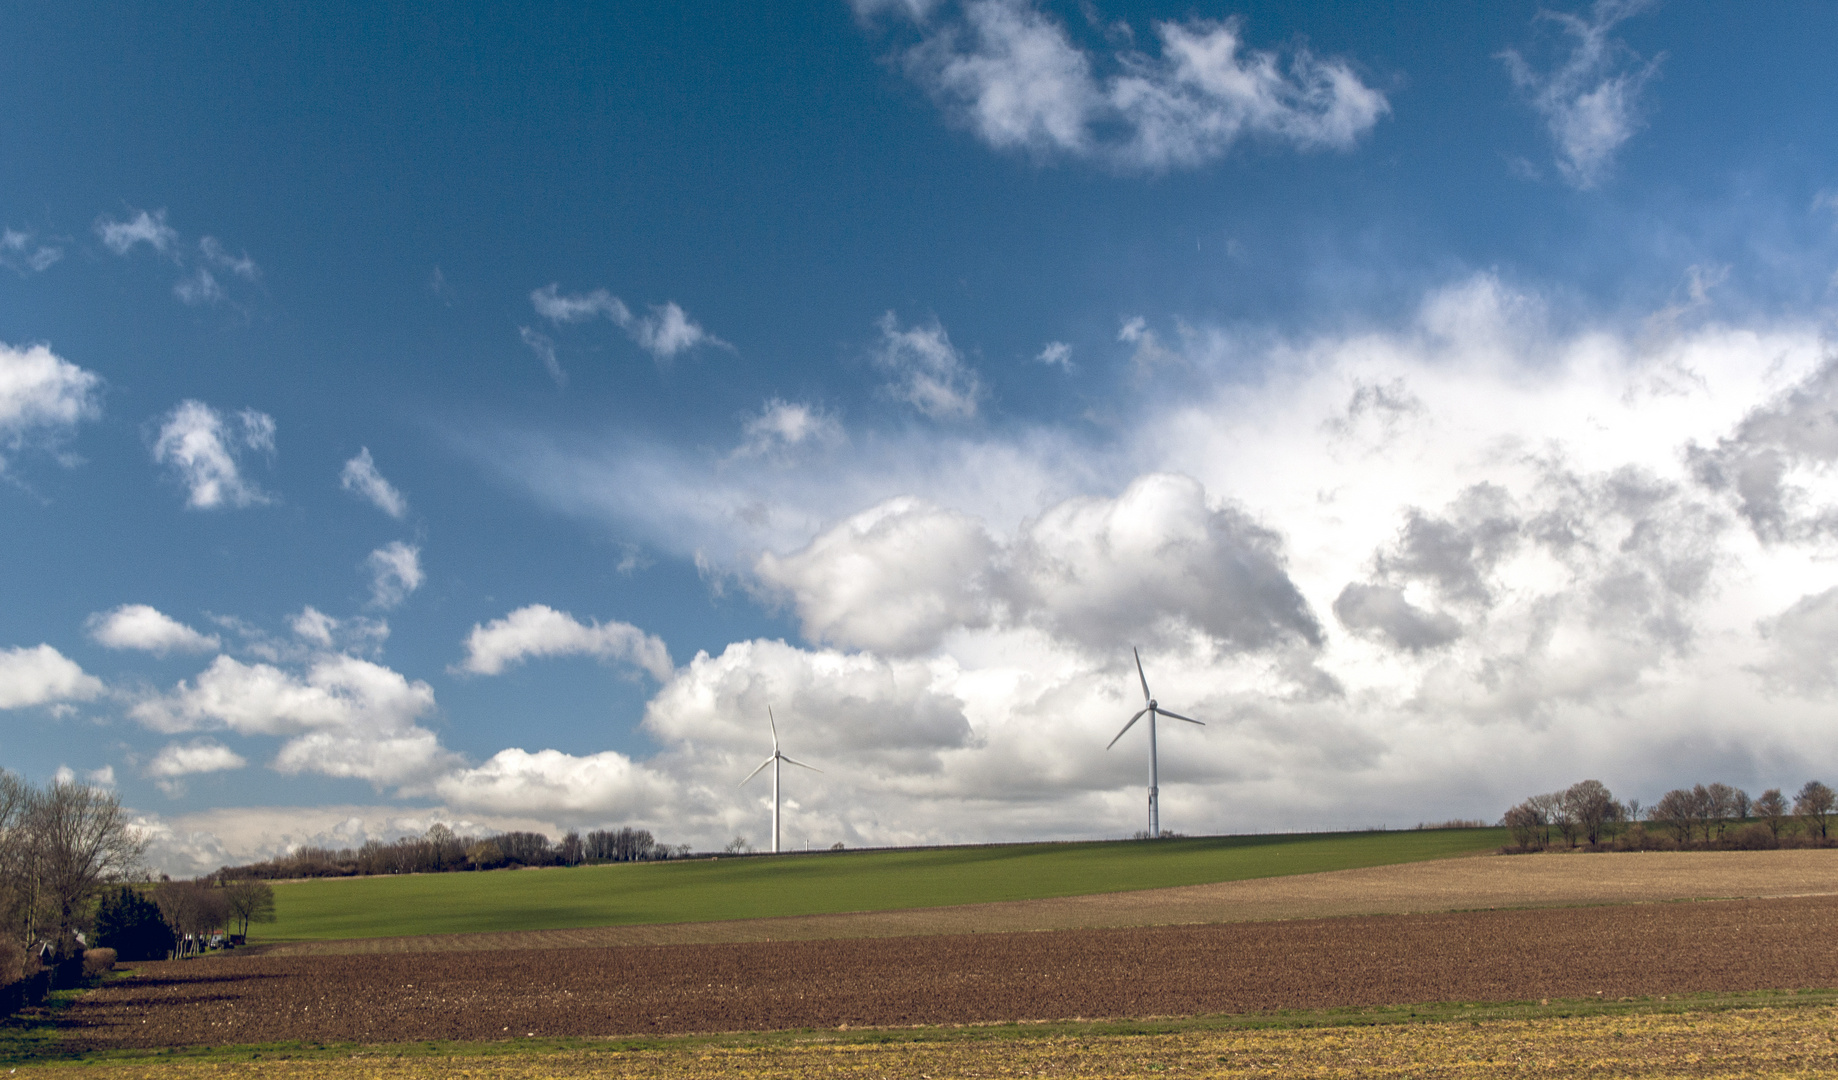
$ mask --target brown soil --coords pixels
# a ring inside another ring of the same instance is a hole
[[[309,942],[261,947],[269,955],[462,951],[799,940],[1281,920],[1339,916],[1700,899],[1838,895],[1838,849],[1735,852],[1554,854],[1464,858],[1195,886],[1037,900],[905,910],[710,922]]]
[[[63,1014],[77,1039],[100,1046],[166,1046],[308,1040],[373,1042],[953,1023],[985,1021],[1196,1014],[1449,1000],[1512,1000],[1603,995],[1613,997],[1838,985],[1838,897],[1363,917],[1189,926],[785,942],[332,956],[246,956],[140,965],[136,977],[87,994]]]

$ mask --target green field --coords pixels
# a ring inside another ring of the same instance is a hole
[[[321,880],[276,884],[278,922],[251,927],[251,943],[705,921],[908,908],[1078,895],[1199,884],[1419,861],[1487,851],[1507,842],[1504,829],[1448,830],[1271,835],[1133,841],[1011,845],[746,857],[584,867]]]

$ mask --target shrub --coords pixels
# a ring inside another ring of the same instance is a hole
[[[1735,830],[1729,834],[1728,841],[1731,846],[1739,850],[1762,850],[1778,848],[1781,844],[1771,828],[1763,823],[1752,823]]]
[[[116,950],[108,948],[87,949],[83,954],[83,975],[88,978],[97,978],[113,969],[117,956]]]
[[[28,955],[25,949],[12,940],[0,940],[0,987],[28,977]],[[32,967],[37,967],[33,962]]]

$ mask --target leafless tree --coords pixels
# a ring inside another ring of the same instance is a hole
[[[1714,826],[1716,840],[1721,840],[1730,821],[1746,815],[1748,796],[1738,789],[1718,781],[1706,786],[1704,798],[1706,803],[1705,839],[1709,842],[1711,830]]]
[[[558,849],[559,861],[565,866],[577,866],[584,861],[585,846],[580,835],[577,831],[570,831],[564,837]]]
[[[23,949],[32,943],[37,900],[36,848],[28,825],[38,794],[31,786],[10,772],[0,771],[0,923],[4,928],[4,937]]]
[[[141,867],[147,841],[132,830],[117,794],[73,783],[54,783],[39,794],[26,824],[36,850],[36,876],[39,881],[39,904],[44,913],[42,925],[53,932],[53,946],[63,955],[75,947],[74,934],[85,903],[103,886],[130,876]]]
[[[1816,833],[1820,840],[1827,839],[1827,818],[1833,811],[1838,798],[1830,787],[1817,780],[1807,782],[1796,796],[1792,812],[1806,821],[1808,834]]]
[[[264,881],[242,880],[229,884],[222,890],[228,909],[230,919],[240,926],[239,933],[246,937],[250,922],[275,922],[275,895],[272,887]]]
[[[1599,843],[1606,824],[1614,819],[1620,807],[1607,787],[1597,780],[1584,780],[1568,788],[1561,796],[1561,802],[1576,834],[1580,834],[1591,845]]]
[[[1688,789],[1673,789],[1665,793],[1651,809],[1650,817],[1674,831],[1681,844],[1689,842],[1696,824],[1697,808],[1693,792]]]
[[[1753,812],[1770,830],[1777,841],[1790,810],[1780,789],[1772,788],[1765,791],[1753,803]]]

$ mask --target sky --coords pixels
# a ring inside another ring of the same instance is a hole
[[[772,752],[771,708],[788,754],[823,771],[785,773],[784,843],[804,847],[1126,837],[1146,826],[1146,732],[1106,745],[1141,704],[1133,647],[1159,700],[1206,725],[1161,727],[1162,827],[1187,834],[1370,827],[1498,817],[1514,801],[1592,777],[1649,804],[1668,788],[1719,779],[1755,791],[1838,777],[1838,349],[1838,89],[1831,4],[1411,5],[903,0],[680,5],[89,4],[0,9],[0,559],[0,768],[117,790],[167,873],[425,831],[639,827],[698,850],[770,842],[770,784],[740,781]]]

